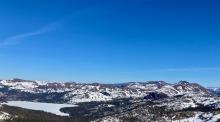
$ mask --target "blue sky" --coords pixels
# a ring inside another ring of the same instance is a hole
[[[109,1],[101,0],[8,0],[2,1],[0,3],[0,78],[5,79],[16,77],[27,79],[72,81],[90,82],[97,81],[105,83],[110,83],[134,81],[161,80],[172,82],[176,82],[180,80],[188,80],[194,82],[198,82],[206,86],[220,86],[220,47],[220,15],[220,2],[216,0],[113,0]]]

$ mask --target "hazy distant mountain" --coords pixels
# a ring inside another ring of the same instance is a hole
[[[208,87],[209,90],[216,94],[220,96],[220,87]]]

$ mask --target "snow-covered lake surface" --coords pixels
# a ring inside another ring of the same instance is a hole
[[[2,103],[10,106],[14,106],[23,108],[35,110],[39,110],[51,113],[58,115],[65,116],[69,116],[69,114],[61,112],[60,109],[64,107],[76,107],[77,105],[66,104],[62,104],[46,103],[35,102],[21,101],[9,101],[6,103]]]

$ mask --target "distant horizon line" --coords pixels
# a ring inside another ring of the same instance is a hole
[[[129,81],[114,83],[109,83],[105,82],[107,83],[100,81],[90,81],[84,82],[80,81],[68,80],[70,81],[64,80],[38,80],[28,79],[22,78],[18,78],[4,79],[0,78],[1,82],[3,80],[14,80],[18,79],[16,80],[32,81],[37,81],[50,82],[48,83],[52,82],[57,83],[57,82],[62,83],[71,83],[69,82],[73,83],[86,84],[97,84],[95,83],[100,84],[119,84],[134,83],[140,83],[155,82],[164,82],[170,84],[176,84],[183,81],[184,82],[192,83],[196,83],[200,85],[200,83],[192,81],[186,80],[179,80],[172,82],[173,81],[163,80],[152,80],[136,81]]]

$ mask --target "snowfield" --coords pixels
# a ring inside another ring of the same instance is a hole
[[[40,110],[46,112],[52,113],[58,115],[65,116],[69,116],[69,114],[61,112],[60,109],[64,107],[76,107],[77,105],[66,104],[62,104],[46,103],[33,102],[23,101],[8,101],[7,103],[3,103],[1,104],[5,104],[9,106],[14,106],[23,108],[27,109],[36,110]]]

